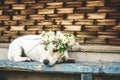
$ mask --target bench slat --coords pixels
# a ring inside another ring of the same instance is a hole
[[[7,70],[26,71],[30,71],[45,72],[55,72],[70,73],[77,73],[81,74],[82,72],[82,74],[87,73],[97,74],[98,72],[98,74],[102,73],[107,74],[120,74],[120,62],[87,62],[71,63],[67,63],[55,64],[54,66],[50,67],[51,66],[46,66],[39,62],[15,62],[7,60],[0,60],[0,70],[5,70],[3,69]]]

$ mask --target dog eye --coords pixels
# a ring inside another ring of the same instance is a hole
[[[45,48],[46,51],[49,49]]]
[[[59,50],[55,50],[54,48],[53,52],[57,52]]]

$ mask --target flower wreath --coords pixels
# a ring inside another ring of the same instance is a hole
[[[44,44],[44,48],[47,49],[48,45],[51,44],[52,44],[54,51],[59,51],[61,53],[68,49],[70,47],[74,45],[75,43],[75,37],[71,34],[67,34],[69,33],[64,34],[59,31],[58,30],[55,35],[55,32],[50,31],[48,32],[44,32],[42,33],[40,39],[41,37],[41,43]]]

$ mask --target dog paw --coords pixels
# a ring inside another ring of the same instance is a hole
[[[25,62],[28,62],[33,61],[31,59],[26,57],[25,60]]]
[[[22,62],[27,61],[31,61],[31,59],[27,57],[16,57],[12,60],[17,61],[24,61]]]

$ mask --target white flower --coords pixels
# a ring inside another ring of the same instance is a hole
[[[46,36],[48,36],[45,38],[51,41],[55,40],[54,39],[54,35],[55,36],[54,32],[50,31],[49,31]]]
[[[65,38],[67,37],[62,37],[62,41],[63,43],[67,43],[68,41],[69,40]]]
[[[75,39],[73,35],[72,34],[69,38],[68,45],[71,46],[75,44]]]
[[[57,31],[56,36],[58,39],[61,39],[65,36],[59,31]]]

